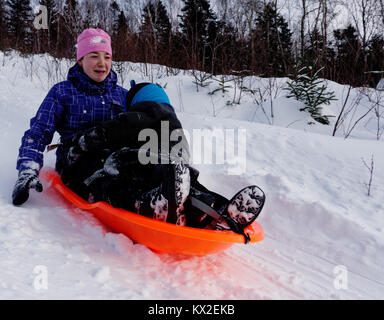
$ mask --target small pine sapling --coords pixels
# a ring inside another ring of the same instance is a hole
[[[332,100],[336,100],[335,98],[334,91],[327,91],[327,87],[323,80],[318,77],[323,68],[316,71],[314,67],[316,62],[311,66],[296,67],[297,70],[295,75],[292,80],[287,83],[288,87],[284,89],[289,91],[288,98],[294,97],[297,100],[303,102],[306,106],[299,111],[308,111],[313,119],[318,122],[326,125],[330,125],[329,119],[330,115],[322,115],[322,109],[321,105],[325,104],[329,105]]]

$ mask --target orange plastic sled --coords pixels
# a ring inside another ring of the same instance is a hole
[[[42,170],[39,176],[55,189],[66,199],[79,208],[90,212],[114,232],[124,234],[134,241],[148,247],[158,253],[166,253],[192,255],[202,256],[222,251],[230,247],[235,243],[244,243],[244,237],[231,231],[222,231],[208,230],[189,227],[179,226],[169,223],[159,221],[130,212],[123,209],[113,207],[105,202],[89,203],[76,194],[64,185],[59,175],[53,170]],[[251,242],[257,242],[264,239],[264,234],[261,225],[255,221],[244,230],[250,235]]]

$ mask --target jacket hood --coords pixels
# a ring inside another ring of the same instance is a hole
[[[89,93],[97,93],[101,91],[106,91],[116,87],[117,81],[117,75],[112,69],[104,81],[100,82],[97,82],[93,80],[87,75],[84,72],[82,67],[77,63],[72,67],[70,68],[68,74],[67,79],[72,82],[74,86],[83,91]]]

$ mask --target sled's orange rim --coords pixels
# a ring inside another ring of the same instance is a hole
[[[63,184],[59,175],[54,170],[43,170],[41,173],[42,178],[48,182],[68,200],[77,207],[94,213],[101,212],[110,214],[109,224],[112,228],[121,232],[121,225],[127,222],[148,231],[148,236],[150,236],[150,232],[160,232],[176,238],[180,240],[184,239],[189,241],[193,240],[200,241],[202,244],[206,242],[224,243],[232,244],[235,243],[244,243],[244,237],[231,231],[220,231],[201,229],[176,225],[170,223],[159,221],[122,209],[113,207],[107,203],[103,202],[90,203],[86,201],[72,191]],[[249,226],[244,231],[249,234],[252,242],[262,241],[264,237],[262,226],[255,221]],[[163,250],[156,245],[157,239],[148,239],[146,245],[159,251]],[[201,254],[203,255],[210,252],[205,252],[204,248],[200,248]],[[125,235],[131,237],[130,233]],[[199,244],[195,241],[194,245]]]

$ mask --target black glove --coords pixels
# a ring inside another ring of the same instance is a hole
[[[89,131],[82,135],[78,138],[77,143],[78,147],[83,151],[86,152],[90,151],[91,152],[97,150],[101,148],[104,148],[107,142],[105,130],[103,127],[99,126],[93,128]]]
[[[67,165],[71,166],[72,164],[76,163],[81,156],[85,153],[78,145],[77,145],[70,147],[70,148],[67,154]]]
[[[74,137],[72,141],[72,145],[69,149],[67,156],[67,165],[71,166],[79,160],[79,158],[87,152],[93,152],[102,149],[107,143],[107,141],[105,133],[105,129],[102,127],[94,127],[87,132],[83,134],[79,134],[75,137]]]
[[[13,189],[12,198],[13,204],[17,206],[21,205],[27,201],[29,197],[29,189],[33,188],[34,189],[39,192],[43,192],[43,187],[35,172],[31,171],[21,171]]]

